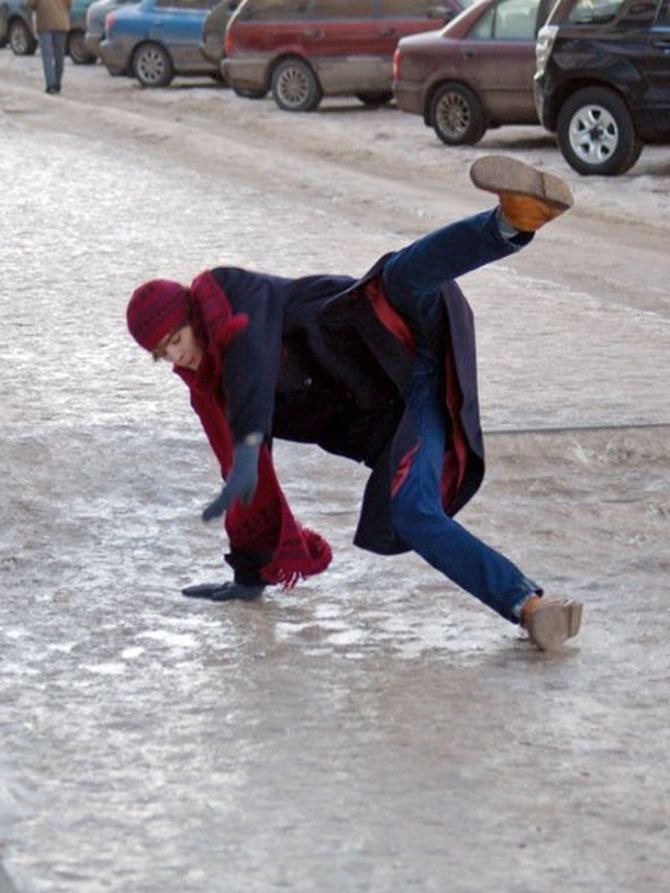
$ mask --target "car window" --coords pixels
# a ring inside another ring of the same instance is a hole
[[[297,15],[304,14],[310,6],[309,0],[247,0],[238,11],[238,21],[276,21],[282,19],[292,19]]]
[[[382,14],[391,17],[407,17],[436,18],[445,17],[449,10],[445,4],[439,2],[439,0],[381,0],[380,6]]]
[[[353,2],[340,0],[315,0],[313,7],[310,12],[310,18],[339,19],[364,18],[368,19],[373,17],[373,0],[353,0]]]
[[[216,3],[209,0],[156,0],[156,7],[164,8],[187,9],[203,9],[212,8]]]
[[[496,4],[492,5],[473,27],[468,35],[469,39],[484,40],[534,40],[536,31],[538,9],[540,0],[501,0]]]
[[[630,28],[651,27],[657,18],[657,12],[658,0],[637,0],[624,8],[622,14],[617,23],[617,25],[623,28]]]
[[[606,22],[614,19],[619,12],[621,8],[627,0],[578,0],[572,8],[568,16],[568,21],[575,23],[589,23]]]

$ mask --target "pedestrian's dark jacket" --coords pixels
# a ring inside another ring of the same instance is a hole
[[[226,266],[211,270],[211,276],[234,315],[247,316],[247,324],[231,338],[223,353],[222,376],[227,421],[233,443],[253,432],[288,440],[317,444],[327,451],[366,464],[372,471],[367,484],[354,541],[358,546],[383,555],[408,551],[391,526],[390,499],[406,475],[418,439],[405,405],[413,358],[413,337],[409,327],[386,298],[382,274],[388,255],[380,259],[363,278],[324,275],[290,279]],[[452,516],[472,497],[482,481],[484,469],[483,447],[478,408],[473,314],[456,282],[445,283],[442,293],[444,312],[441,357],[445,369],[444,408],[450,422],[450,439],[446,446],[442,486],[442,503]],[[191,388],[192,403],[199,415],[213,448],[224,464],[205,401],[199,399],[195,376],[187,370],[175,369]],[[233,567],[236,545],[232,536]]]

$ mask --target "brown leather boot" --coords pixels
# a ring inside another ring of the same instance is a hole
[[[569,186],[558,177],[538,170],[520,161],[504,156],[485,156],[475,161],[470,170],[471,179],[478,188],[498,195],[503,213],[511,225],[520,231],[533,232],[571,207],[574,201]]]
[[[537,596],[531,596],[523,605],[520,619],[521,625],[527,632],[532,643],[542,651],[553,651],[559,649],[567,639],[576,636],[580,630],[583,607],[581,603],[570,599],[548,598]]]

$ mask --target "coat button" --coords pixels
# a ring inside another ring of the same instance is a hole
[[[309,376],[305,378],[304,377],[303,384],[305,387],[311,387],[313,384],[313,379]]]

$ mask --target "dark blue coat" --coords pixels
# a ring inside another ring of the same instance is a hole
[[[237,335],[226,350],[223,378],[229,424],[235,441],[254,431],[287,440],[318,444],[325,450],[366,464],[372,471],[366,488],[354,543],[380,555],[408,551],[392,530],[390,518],[391,483],[400,463],[416,444],[416,433],[404,406],[414,355],[397,323],[403,324],[385,297],[381,273],[388,255],[378,261],[361,279],[343,276],[313,276],[289,279],[226,266],[211,271],[235,312],[248,315],[248,327]],[[445,455],[444,508],[452,516],[472,497],[483,479],[484,457],[477,396],[475,343],[472,311],[458,286],[451,281],[443,286],[444,330],[443,354],[451,396],[449,411],[445,384],[445,413],[451,417],[451,441]]]

